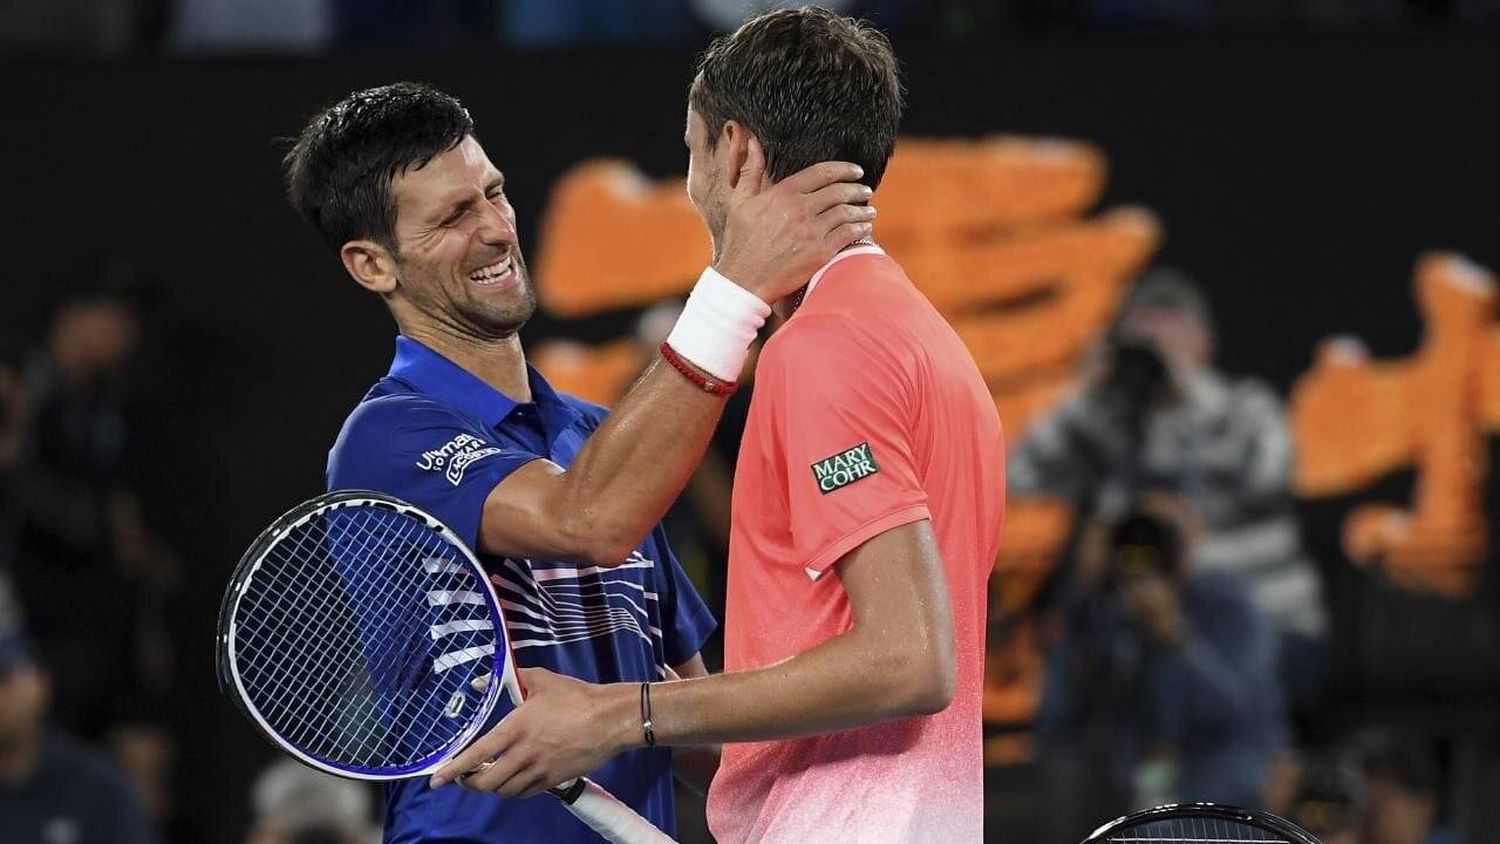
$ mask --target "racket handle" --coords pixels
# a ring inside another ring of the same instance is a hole
[[[571,812],[588,826],[613,844],[671,844],[672,839],[655,826],[601,787],[586,778],[580,778],[572,783],[553,790]]]

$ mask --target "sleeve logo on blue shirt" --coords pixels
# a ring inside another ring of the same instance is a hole
[[[491,445],[479,437],[466,433],[458,435],[437,449],[423,452],[416,464],[420,469],[442,473],[452,485],[457,486],[462,482],[465,471],[469,465],[481,459],[501,452],[501,448]]]

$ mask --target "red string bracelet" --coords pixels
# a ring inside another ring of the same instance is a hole
[[[721,397],[728,397],[738,389],[738,381],[724,381],[703,373],[683,359],[665,340],[658,348],[664,359],[693,384],[706,392]]]

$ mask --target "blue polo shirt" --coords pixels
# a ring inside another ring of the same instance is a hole
[[[483,504],[491,490],[521,465],[542,456],[566,468],[607,414],[603,408],[554,391],[535,369],[528,369],[533,402],[518,403],[435,351],[407,337],[397,337],[395,361],[348,418],[329,456],[328,489],[371,489],[402,498],[441,519],[477,550]],[[668,547],[664,530],[658,525],[622,565],[611,568],[476,554],[490,574],[507,614],[507,625],[518,666],[543,668],[593,682],[661,680],[666,668],[691,660],[713,629],[715,621]],[[548,795],[520,800],[473,792],[451,784],[434,791],[422,777],[388,785],[385,842],[483,842],[487,844],[597,842],[602,840]],[[615,757],[590,777],[671,835],[675,821],[669,750],[640,748]],[[496,723],[510,707],[503,699],[491,721]]]

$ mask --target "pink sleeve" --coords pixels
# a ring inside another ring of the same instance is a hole
[[[757,375],[757,390],[769,387],[773,392],[771,410],[783,447],[781,474],[786,480],[792,545],[809,576],[816,578],[850,551],[887,530],[930,517],[915,465],[911,433],[914,404],[912,380],[888,350],[837,314],[808,315],[790,324],[785,335],[769,344]],[[769,378],[761,379],[766,364],[770,364]]]

